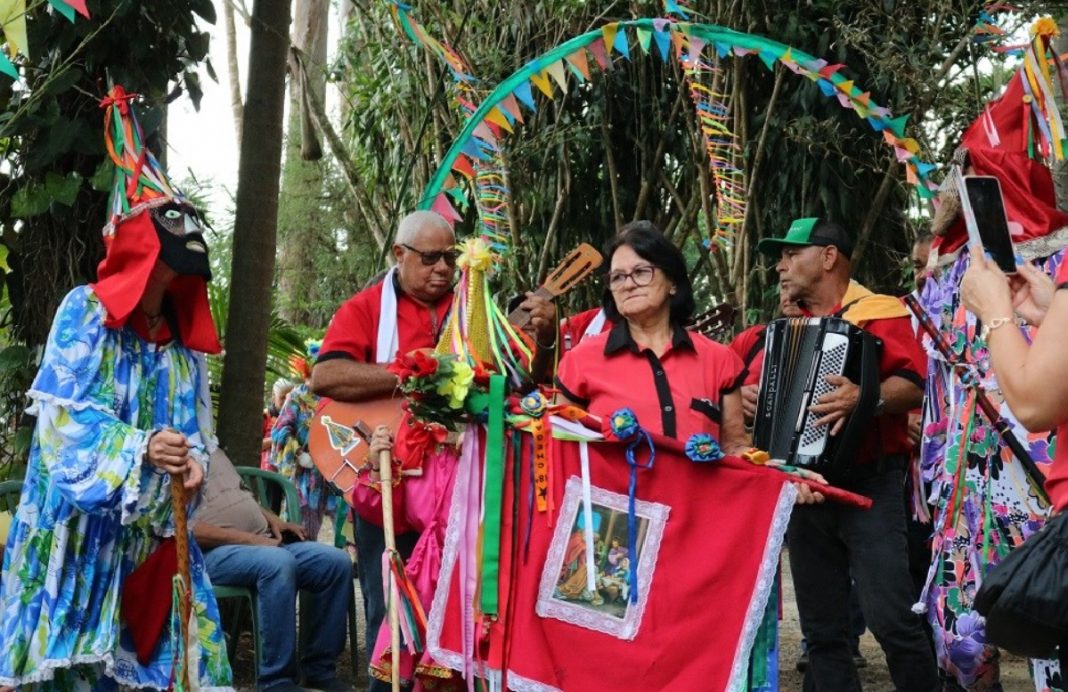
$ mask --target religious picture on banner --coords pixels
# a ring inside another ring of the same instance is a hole
[[[657,555],[670,508],[663,504],[637,501],[634,521],[637,586],[636,598],[632,600],[630,575],[632,564],[629,549],[627,496],[594,487],[590,489],[589,514],[585,510],[581,480],[576,476],[568,480],[560,514],[542,573],[536,611],[539,616],[556,619],[628,640],[636,636],[652,584]]]

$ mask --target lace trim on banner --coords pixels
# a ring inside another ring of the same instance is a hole
[[[566,600],[557,592],[565,554],[581,508],[582,484],[580,477],[573,476],[568,479],[559,517],[543,568],[535,611],[540,617],[551,618],[626,640],[633,640],[637,635],[648,600],[663,533],[671,509],[667,505],[639,500],[635,502],[638,519],[647,521],[644,541],[639,547],[637,574],[638,580],[638,599],[636,603],[630,603],[624,590],[625,610],[622,617],[595,609],[599,604],[589,602],[595,599],[603,600],[599,592],[582,601]],[[624,522],[628,511],[628,497],[593,486],[590,494],[594,505],[622,514]],[[598,574],[598,580],[606,578]],[[625,577],[619,581],[625,584]]]
[[[775,581],[786,531],[798,492],[792,483],[784,483],[778,498],[766,542],[752,598],[746,614],[742,633],[733,662],[727,689],[733,692],[744,692],[747,682],[749,658]]]

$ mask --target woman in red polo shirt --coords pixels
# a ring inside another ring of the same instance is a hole
[[[1061,264],[1055,281],[1029,263],[1020,264],[1018,277],[1010,282],[993,261],[986,258],[980,249],[971,250],[971,264],[962,281],[962,298],[965,305],[981,322],[992,365],[1005,400],[1016,419],[1030,431],[1045,431],[1056,427],[1058,443],[1046,487],[1056,513],[1068,506],[1068,351],[1063,347],[1068,340],[1068,292],[1060,289],[1068,288],[1068,261]],[[1016,313],[1032,324],[1040,325],[1033,343],[1029,345],[1019,329],[1015,328]]]
[[[683,327],[696,308],[682,253],[650,222],[640,221],[625,225],[604,251],[610,265],[603,301],[606,317],[616,324],[610,331],[586,338],[563,357],[556,380],[564,396],[596,415],[606,417],[622,407],[629,407],[646,430],[685,441],[694,433],[710,433],[718,439],[725,454],[737,454],[747,448],[739,388],[745,372],[741,360],[727,347]]]

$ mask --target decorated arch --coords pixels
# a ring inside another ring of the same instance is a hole
[[[469,117],[420,198],[419,208],[434,210],[454,222],[463,218],[461,211],[473,202],[479,213],[479,232],[505,245],[506,237],[499,232],[501,207],[508,195],[499,176],[493,185],[478,184],[481,170],[501,166],[500,149],[502,141],[524,122],[524,111],[538,110],[537,92],[551,99],[570,90],[569,79],[582,83],[595,78],[597,71],[612,70],[615,60],[629,60],[635,51],[665,60],[679,60],[701,128],[717,201],[716,225],[708,241],[727,246],[744,226],[746,201],[745,178],[741,157],[732,151],[737,147],[722,98],[699,79],[702,73],[711,69],[712,59],[756,55],[769,70],[780,64],[792,72],[816,83],[823,95],[832,98],[864,120],[893,148],[896,159],[904,165],[906,178],[924,199],[933,199],[937,186],[931,178],[936,166],[921,159],[919,141],[906,135],[907,115],[896,115],[873,99],[870,93],[843,74],[844,65],[830,63],[777,41],[715,25],[660,18],[646,18],[613,22],[573,38],[532,60],[502,81],[476,106],[470,97],[475,77],[455,52],[429,35],[403,7],[395,6],[394,16],[412,39],[434,50],[444,58],[466,97],[460,100]]]

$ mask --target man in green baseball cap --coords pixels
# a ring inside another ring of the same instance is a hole
[[[932,650],[911,607],[915,599],[908,570],[904,515],[904,476],[912,446],[908,436],[908,412],[921,404],[926,363],[912,330],[908,312],[896,297],[875,294],[851,278],[852,239],[840,225],[816,217],[794,220],[784,237],[760,241],[758,250],[777,259],[775,267],[784,297],[799,302],[810,317],[842,317],[881,341],[879,360],[879,401],[873,410],[857,411],[866,427],[848,476],[837,481],[840,486],[874,499],[870,510],[862,512],[831,503],[794,508],[787,533],[795,594],[802,630],[810,648],[804,688],[822,692],[861,692],[849,638],[848,598],[855,587],[864,619],[884,650],[895,689],[922,692],[941,690]],[[834,436],[857,409],[860,387],[843,376],[829,375],[824,379],[831,388],[810,405],[808,410],[821,416],[814,425],[829,425]]]
[[[794,219],[785,236],[781,238],[765,238],[758,243],[758,250],[762,253],[778,259],[783,249],[788,246],[802,247],[809,246],[835,246],[848,260],[853,252],[854,245],[847,232],[838,224],[816,217]]]

